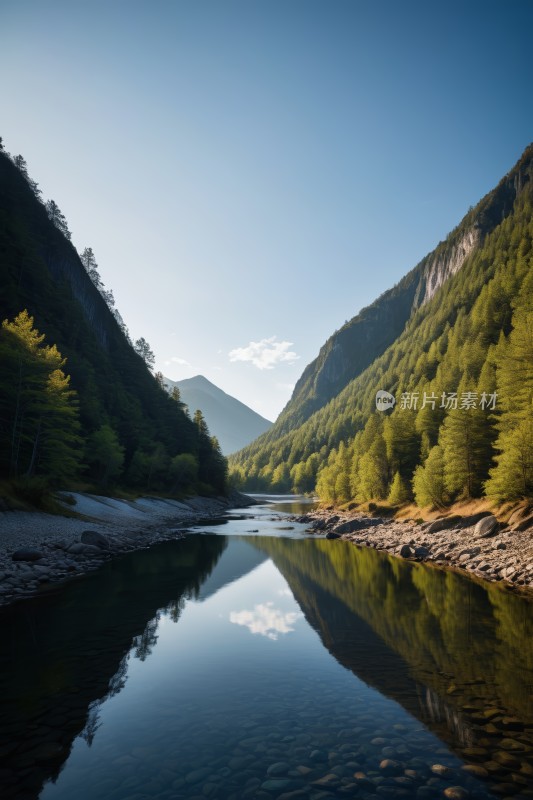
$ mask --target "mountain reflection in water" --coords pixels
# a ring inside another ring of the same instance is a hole
[[[456,574],[400,561],[385,554],[337,541],[203,534],[127,555],[81,580],[2,612],[0,755],[0,780],[5,798],[37,798],[42,791],[43,800],[98,797],[107,800],[153,797],[159,800],[280,797],[289,791],[305,792],[312,800],[319,792],[348,794],[428,798],[441,796],[449,781],[428,771],[432,763],[439,763],[476,798],[490,797],[490,786],[499,794],[530,797],[533,772],[533,614],[530,600]],[[382,776],[379,765],[386,754],[408,772]],[[481,782],[460,767],[469,763]],[[225,520],[224,532],[241,523]]]

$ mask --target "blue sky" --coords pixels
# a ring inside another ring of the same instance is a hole
[[[24,157],[45,198],[54,198],[67,218],[76,247],[92,246],[103,278],[134,337],[145,336],[156,353],[157,367],[174,380],[200,373],[272,420],[280,412],[301,372],[330,334],[403,276],[457,224],[466,211],[508,171],[533,138],[531,32],[533,28],[533,3],[529,0],[418,2],[390,0],[163,0],[155,1],[0,0],[0,68],[3,79],[0,132],[7,150]]]

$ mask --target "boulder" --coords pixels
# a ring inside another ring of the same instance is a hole
[[[342,535],[335,530],[331,530],[326,533],[326,539],[339,539]]]
[[[80,539],[81,543],[88,545],[94,546],[104,550],[110,549],[110,543],[106,536],[96,531],[91,531],[90,530],[82,532]]]
[[[432,522],[425,528],[425,532],[429,534],[435,533],[452,528],[457,527],[463,519],[460,515],[452,515],[450,516],[440,518]]]
[[[30,548],[22,548],[15,551],[12,555],[12,561],[29,562],[33,562],[41,560],[45,556],[42,552],[38,550]]]
[[[400,554],[401,558],[408,558],[412,557],[413,553],[412,548],[408,545],[406,544],[401,547]]]
[[[414,553],[416,557],[422,558],[426,558],[430,555],[430,551],[427,547],[423,546],[417,546],[419,547],[415,547]]]
[[[500,524],[494,515],[490,515],[480,520],[474,527],[474,536],[482,538],[488,538],[497,534],[500,528]]]
[[[360,517],[341,523],[334,528],[334,532],[339,534],[355,532],[364,529],[378,525],[383,521],[378,518],[364,517]]]
[[[461,529],[471,527],[484,518],[491,516],[490,512],[486,511],[482,511],[472,515],[462,517],[460,522],[458,523],[457,527]]]

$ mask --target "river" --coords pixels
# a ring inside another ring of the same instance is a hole
[[[325,800],[329,797],[447,799],[533,796],[533,604],[527,598],[425,564],[407,563],[381,552],[305,535],[304,525],[286,516],[302,509],[297,498],[234,512],[219,520],[196,526],[187,537],[115,559],[96,572],[1,611],[0,651],[0,773],[1,797],[23,800],[253,800]]]

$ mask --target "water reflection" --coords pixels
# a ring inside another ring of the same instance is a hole
[[[42,800],[130,800],[134,798],[227,800],[279,798],[291,791],[311,800],[333,796],[439,798],[448,786],[459,785],[476,800],[488,798],[491,786],[499,796],[530,797],[533,774],[533,621],[531,603],[491,585],[481,586],[465,578],[338,542],[312,539],[193,535],[184,540],[130,555],[69,586],[0,615],[5,634],[0,655],[3,707],[0,725],[0,781],[6,798],[35,798],[41,793]],[[250,521],[236,519],[223,527],[237,531]],[[380,767],[385,759],[397,766]],[[430,771],[438,763],[443,772]]]
[[[0,612],[2,636],[0,646],[0,694],[2,701],[0,720],[0,784],[3,797],[36,797],[45,779],[57,774],[76,736],[82,731],[87,743],[92,743],[99,726],[98,717],[102,698],[115,696],[125,685],[131,658],[146,659],[156,645],[159,608],[167,607],[172,618],[178,618],[186,597],[195,597],[226,547],[223,537],[192,537],[179,543],[168,543],[141,553],[133,553],[106,565],[102,569],[68,585]]]
[[[405,562],[375,550],[358,548],[343,542],[315,541],[312,546],[296,549],[284,540],[263,539],[254,543],[272,557],[289,584],[310,624],[318,631],[324,643],[341,663],[419,716],[469,761],[491,763],[498,776],[505,772],[500,761],[523,771],[527,784],[533,776],[533,606],[531,599],[508,592],[493,584],[482,585],[456,573]],[[383,645],[391,652],[383,653]]]
[[[230,622],[246,627],[253,634],[259,634],[267,637],[273,640],[277,640],[280,634],[287,634],[294,631],[294,623],[302,616],[300,613],[292,611],[284,611],[275,607],[273,601],[269,601],[254,606],[253,610],[231,611],[229,616]]]

